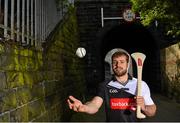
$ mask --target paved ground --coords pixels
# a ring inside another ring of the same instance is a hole
[[[176,122],[180,121],[180,103],[176,103],[175,101],[169,99],[169,98],[162,96],[158,94],[155,94],[154,96],[153,94],[153,98],[155,102],[157,105],[157,112],[155,116],[150,118],[146,119],[146,121],[150,121],[165,122]]]
[[[153,94],[152,97],[155,102],[157,106],[157,111],[156,116],[149,118],[147,118],[143,121],[152,122],[175,122],[180,121],[180,103],[176,103],[175,101],[171,100],[166,97],[163,96],[159,94]],[[101,122],[105,121],[105,117],[104,106],[103,106],[98,113],[94,115],[90,115],[82,113],[77,113],[72,117],[71,121],[76,122]]]

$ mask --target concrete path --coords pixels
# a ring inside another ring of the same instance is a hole
[[[176,103],[176,102],[164,96],[162,96],[158,94],[155,94],[152,96],[157,106],[157,112],[155,116],[150,118],[147,118],[145,121],[163,122],[176,122],[180,121],[180,103]]]
[[[180,121],[180,103],[176,103],[175,101],[171,100],[170,99],[159,94],[152,94],[152,97],[157,106],[157,112],[155,116],[153,117],[147,118],[142,121],[146,122],[175,122]],[[105,117],[104,106],[100,109],[100,111],[94,115],[90,115],[82,113],[75,113],[71,119],[72,122],[101,122],[105,121]]]

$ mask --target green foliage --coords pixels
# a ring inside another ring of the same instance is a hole
[[[24,88],[17,90],[17,95],[16,93],[17,97],[19,106],[20,105],[22,105],[28,103],[30,101],[31,101],[32,98],[31,93],[29,88]]]
[[[55,0],[56,4],[56,7],[58,11],[60,11],[65,8],[69,6],[69,1],[67,0]]]
[[[9,114],[7,114],[9,113],[5,114],[2,116],[0,116],[0,122],[9,122]]]
[[[24,80],[24,84],[31,88],[32,88],[33,83],[34,81],[33,74],[30,72],[24,72],[23,74]]]
[[[19,87],[24,85],[24,80],[23,73],[21,72],[6,72],[7,78],[8,88],[10,88]]]
[[[140,15],[142,19],[142,24],[146,25],[145,26],[149,25],[156,20],[157,20],[165,26],[165,30],[167,35],[171,35],[178,36],[180,35],[180,2],[178,2],[178,0],[142,0],[131,0],[132,4],[132,7],[133,11],[138,12],[139,12]]]
[[[5,52],[4,45],[0,44],[0,54],[4,53]]]

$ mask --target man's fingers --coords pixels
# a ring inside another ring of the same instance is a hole
[[[70,109],[72,109],[72,105],[69,99],[67,99],[68,104]]]
[[[141,100],[143,100],[145,99],[141,96],[138,96],[134,98],[139,101]]]
[[[73,105],[73,110],[77,112],[81,112],[84,111],[83,108],[83,106],[79,105],[75,105],[77,106]]]
[[[142,99],[144,97],[140,96],[136,96],[135,99]]]
[[[81,112],[84,111],[84,107],[81,101],[77,99],[72,96],[69,96],[69,99],[67,99],[68,104],[70,109],[71,109],[77,112]]]
[[[69,96],[69,99],[73,101],[73,102],[78,101],[77,99],[72,96]]]
[[[144,98],[142,96],[138,96],[136,97],[135,97],[137,105],[145,104],[144,103]]]
[[[78,112],[77,107],[75,106],[73,106],[73,110],[77,112]]]
[[[134,99],[136,99],[136,104],[141,107],[142,110],[146,109],[145,108],[144,98],[142,96],[138,96]]]

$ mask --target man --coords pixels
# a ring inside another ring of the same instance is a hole
[[[141,111],[147,116],[154,116],[156,111],[156,106],[150,96],[150,92],[149,88],[146,83],[142,80],[142,96],[136,96],[137,80],[136,78],[131,77],[128,73],[128,68],[130,59],[130,55],[125,52],[121,51],[116,51],[112,56],[112,69],[114,74],[112,80],[108,81],[109,82],[104,82],[99,85],[97,96],[94,97],[91,101],[87,102],[84,104],[79,100],[73,97],[74,96],[69,96],[69,98],[67,101],[69,105],[69,108],[77,112],[84,112],[89,114],[93,114],[97,112],[101,106],[103,102],[104,101],[105,101],[106,119],[108,121],[124,121],[129,122],[129,121],[133,122],[138,120],[136,117],[136,107],[138,104],[141,108]]]

